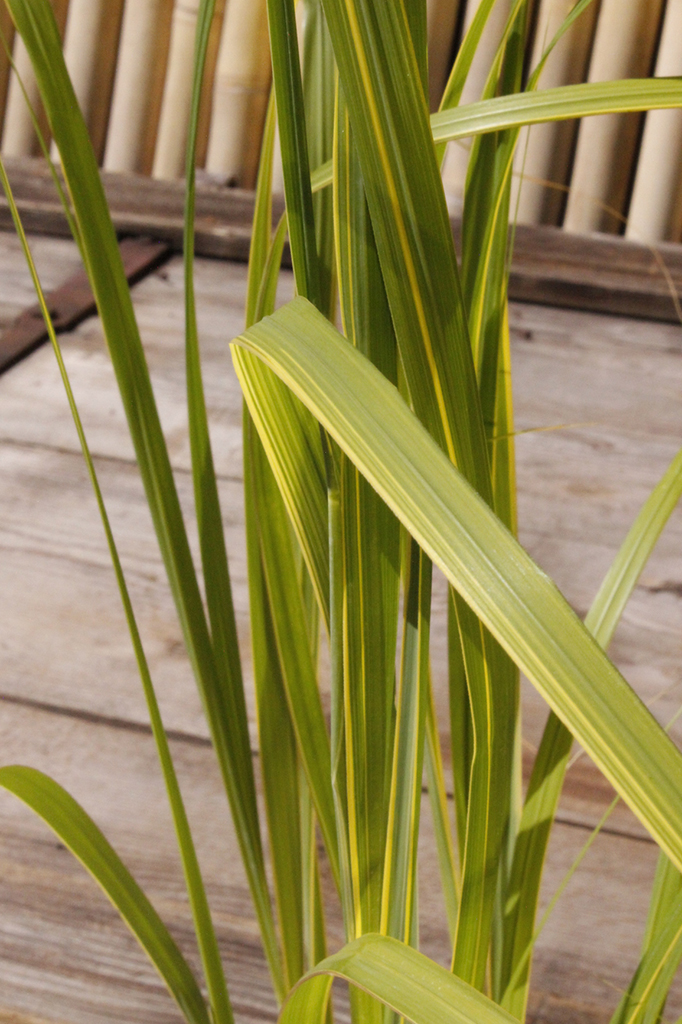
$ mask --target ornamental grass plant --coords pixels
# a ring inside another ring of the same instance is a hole
[[[516,540],[514,433],[507,306],[511,170],[520,128],[529,123],[682,104],[682,81],[670,79],[624,81],[537,90],[542,63],[523,78],[530,3],[516,0],[480,102],[459,107],[463,85],[494,0],[483,0],[456,57],[439,112],[428,117],[425,0],[306,0],[302,74],[293,0],[268,0],[273,86],[261,156],[249,268],[246,328],[230,348],[244,396],[244,472],[252,648],[264,816],[259,817],[227,557],[203,391],[193,284],[194,167],[199,103],[214,0],[200,2],[187,169],[185,260],[187,405],[203,584],[193,562],[134,312],[94,157],[67,73],[49,0],[4,0],[31,57],[63,169],[66,204],[97,303],[170,586],[228,798],[282,1022],[328,1021],[332,977],[349,980],[354,1024],[407,1019],[419,1024],[503,1024],[526,1016],[542,867],[572,744],[576,739],[661,847],[640,963],[613,1016],[613,1024],[659,1021],[682,949],[682,756],[605,654],[625,604],[682,489],[681,452],[640,511],[583,624]],[[93,875],[145,949],[189,1024],[232,1024],[233,1011],[193,840],[116,547],[54,332],[50,329],[111,550],[172,811],[203,970],[196,978],[157,913],[90,817],[56,782],[26,766],[0,768],[0,783],[41,815]],[[417,845],[424,773],[435,824],[443,898],[452,940],[451,971],[419,953]],[[428,663],[432,566],[449,580],[449,723],[436,721]],[[473,139],[463,212],[461,256],[456,256],[439,170],[447,140]],[[525,793],[521,773],[519,679],[521,669],[551,708]],[[342,907],[346,946],[328,950],[319,858],[325,859]],[[276,120],[282,152],[286,213],[273,231],[271,190]],[[286,236],[291,250],[297,297],[275,311],[275,290]],[[330,651],[331,717],[323,715],[318,670],[321,635]],[[455,828],[450,825],[441,735],[449,734]],[[543,57],[590,4],[580,0]],[[267,833],[272,885],[266,877],[263,834]]]

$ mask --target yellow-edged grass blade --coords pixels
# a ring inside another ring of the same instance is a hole
[[[608,82],[585,83],[498,97],[431,114],[432,137],[436,144],[509,128],[519,128],[526,125],[613,113],[622,113],[671,108],[682,106],[682,81],[678,78],[659,78],[655,79],[627,79]],[[331,163],[315,169],[311,180],[315,190],[329,186],[332,180]]]
[[[270,465],[253,443],[248,450],[250,486],[253,496],[252,509],[260,540],[260,552],[272,619],[271,623],[292,724],[297,738],[299,754],[304,766],[335,881],[339,878],[337,842],[331,783],[330,745],[319,693],[306,613],[298,575],[293,538],[282,500]]]
[[[496,437],[508,438],[514,433],[510,389],[498,398],[498,385],[506,383],[500,372],[500,363],[509,364],[509,336],[507,323],[508,223],[511,179],[506,170],[512,157],[517,135],[511,131],[476,137],[470,155],[462,218],[462,285],[481,400],[481,407],[493,465],[493,506],[505,525],[513,529],[515,505],[509,450],[496,453]],[[507,696],[502,713],[491,712],[502,753],[497,760],[496,773],[501,773],[507,784],[506,789],[492,781],[489,795],[483,794],[483,804],[468,803],[467,831],[488,829],[488,817],[505,821],[507,855],[500,858],[499,890],[496,902],[493,934],[500,938],[502,909],[521,805],[520,745],[514,742],[518,728],[519,672],[510,658],[498,651],[494,666],[494,693]],[[486,85],[484,96],[518,91],[521,85],[530,7],[525,0],[517,0],[511,11],[504,37]],[[460,922],[453,958],[453,970],[472,981],[466,937],[475,926],[480,910],[468,893],[469,864],[464,860]],[[496,993],[501,942],[492,943],[492,992]],[[472,696],[471,703],[473,716],[484,715]],[[500,475],[500,459],[507,455],[506,472]],[[472,766],[472,786],[479,767],[475,757]],[[488,247],[482,251],[482,240],[488,240]],[[464,936],[465,948],[461,948],[460,936]],[[485,953],[481,944],[479,962]]]
[[[91,144],[64,64],[60,38],[48,0],[8,0],[7,6],[30,55],[53,135],[59,147],[63,170],[79,230],[80,243],[119,386],[147,498],[193,670],[198,683],[236,827],[237,834],[273,973],[277,971],[277,946],[268,946],[268,937],[275,935],[263,860],[250,749],[244,724],[232,715],[233,701],[217,666],[170,465],[124,271]]]
[[[259,407],[262,411],[260,434],[269,436],[268,455],[309,572],[325,624],[329,630],[329,558],[326,480],[319,430],[313,418],[274,374],[247,356],[244,366],[244,374],[249,374],[254,395],[259,395]],[[271,188],[275,133],[275,95],[271,95],[260,158],[249,261],[246,313],[246,326],[273,312],[282,253],[288,226],[286,216],[282,216],[273,237]]]
[[[403,575],[404,586],[402,645],[399,682],[396,697],[396,716],[387,841],[383,883],[381,932],[410,945],[418,934],[417,908],[417,861],[426,722],[429,700],[429,655],[432,567],[431,562],[413,539],[407,540],[406,571]]]
[[[244,443],[244,478],[251,638],[259,740],[260,768],[268,829],[275,898],[281,941],[285,994],[308,968],[305,962],[304,933],[302,842],[299,818],[300,799],[296,734],[291,721],[264,568],[258,517],[258,495],[254,486],[254,468],[259,461],[268,464],[251,417],[245,407],[243,421]]]
[[[524,1019],[528,993],[531,959],[527,949],[532,942],[540,884],[549,835],[556,811],[573,739],[572,733],[555,713],[550,713],[536,757],[527,792],[515,850],[505,912],[501,1003],[520,1020]],[[676,456],[638,514],[607,574],[586,617],[585,625],[604,650],[608,647],[626,604],[667,521],[682,495],[682,450]],[[526,966],[519,972],[519,964],[524,957]]]
[[[298,46],[294,0],[268,0],[267,4],[274,89],[276,101],[291,254],[297,292],[323,309],[309,164],[307,134],[300,60]]]
[[[389,937],[370,934],[354,941],[324,961],[299,984],[285,1005],[279,1019],[279,1024],[323,1024],[333,978],[337,977],[360,989],[381,1002],[400,1017],[417,1024],[512,1024],[513,1019],[497,1005],[448,971],[415,950]]]
[[[345,923],[349,937],[380,929],[382,876],[385,855],[389,784],[393,741],[393,713],[400,568],[400,529],[397,520],[344,454],[338,459],[339,550],[343,555],[335,565],[341,597],[338,641],[342,651],[339,676],[333,682],[341,688],[332,705],[342,714],[337,726],[340,753],[335,779],[344,792],[337,806],[345,815],[353,918]],[[338,93],[334,153],[336,170],[333,195],[335,234],[341,313],[346,337],[391,380],[397,380],[397,348],[364,192],[363,183],[343,94]],[[366,1007],[366,1014],[376,1013],[375,1008]]]
[[[231,718],[240,762],[248,759],[250,754],[247,713],[222,516],[209,432],[201,365],[194,284],[195,172],[198,125],[207,50],[215,8],[215,0],[201,0],[197,20],[192,90],[185,173],[186,189],[184,233],[185,339],[188,421],[194,496],[205,593],[215,663],[225,696],[225,712]],[[271,949],[274,937],[269,933],[271,918],[265,913],[262,922],[264,944]],[[222,973],[215,971],[221,1004],[229,1006]],[[244,786],[253,786],[251,772],[243,772]],[[252,801],[256,795],[253,791],[249,794]]]
[[[303,92],[310,166],[315,167],[331,159],[333,146],[335,81],[336,73],[332,48],[321,0],[303,0],[304,12],[303,50],[302,54]],[[319,193],[312,198],[318,259],[318,269],[320,288],[320,308],[333,323],[336,312],[336,293],[334,253],[333,202],[330,193]]]
[[[316,950],[319,915],[310,900],[317,900],[319,887],[316,849],[310,845],[315,820],[305,776],[300,770],[295,730],[291,721],[263,560],[267,556],[260,539],[258,495],[253,482],[262,476],[266,456],[249,411],[244,405],[243,418],[245,501],[251,632],[258,721],[260,759],[269,836],[275,896],[282,944],[285,992],[312,964],[310,953],[324,957],[323,949]],[[247,325],[272,312],[287,223],[283,215],[273,237],[271,186],[275,131],[274,95],[271,95],[260,160],[249,265],[246,310]],[[266,371],[266,382],[292,416],[278,418],[279,403],[274,402],[269,423],[292,439],[302,416],[318,434],[314,421],[273,373]],[[298,506],[297,497],[307,490],[296,473],[287,494],[292,507]],[[268,514],[287,517],[278,495],[277,507]],[[324,522],[324,482],[320,476],[320,494]],[[323,567],[326,539],[323,533],[321,559]],[[278,451],[286,455],[289,446],[280,444]],[[307,539],[315,538],[315,530],[307,530]]]
[[[425,95],[405,13],[400,5],[375,5],[363,0],[325,0],[325,8],[360,160],[381,265],[411,400],[416,412],[445,451],[488,502],[492,499],[488,454],[451,233],[435,153],[431,144]],[[475,721],[478,762],[472,778],[473,793],[480,806],[503,803],[505,749],[489,719],[493,710],[501,723],[513,715],[506,692],[495,692],[495,644],[464,605],[458,619]],[[489,926],[499,853],[506,824],[501,815],[484,822],[477,815],[478,831],[470,836],[468,858],[471,869],[465,914],[477,922],[475,929],[463,929],[462,975],[482,984],[487,954]],[[491,785],[500,791],[490,798]]]
[[[682,756],[549,579],[543,573],[438,447],[388,381],[303,299],[298,298],[236,339],[266,362],[302,400],[383,497],[401,521],[522,669],[678,868],[682,866]]]
[[[660,852],[656,870],[642,946],[642,957],[627,993],[612,1017],[612,1024],[654,1024],[662,1018],[670,987],[682,959],[682,875],[664,854]]]
[[[425,762],[428,791],[434,830],[445,909],[451,941],[454,942],[461,885],[461,878],[458,860],[453,839],[448,798],[432,684],[430,690],[427,709],[426,736],[427,741]]]
[[[131,639],[150,719],[151,727],[168,796],[201,958],[215,1020],[231,1024],[232,1013],[219,951],[200,869],[175,769],[138,627],[110,522],[94,465],[59,344],[53,327],[40,281],[4,166],[0,160],[0,175],[17,233],[27,262],[55,355],[102,523]]]

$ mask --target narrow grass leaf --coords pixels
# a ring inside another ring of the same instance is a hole
[[[455,852],[440,741],[432,686],[430,684],[427,710],[426,733],[427,742],[425,759],[427,782],[445,908],[451,940],[454,942],[461,885],[458,860]]]
[[[274,309],[274,299],[271,308],[265,308],[259,317],[257,308],[273,246],[272,241],[272,184],[276,131],[276,111],[274,93],[271,89],[264,125],[255,195],[254,210],[249,253],[245,318],[246,327],[250,326],[264,315],[269,315]],[[274,275],[276,280],[279,273],[279,260]]]
[[[267,446],[268,455],[308,569],[325,623],[329,630],[329,578],[326,482],[319,430],[313,418],[274,374],[246,355],[242,371],[249,383],[261,414],[260,434],[267,432],[272,442]],[[271,188],[275,135],[274,104],[271,96],[258,176],[249,265],[246,311],[246,327],[274,311],[281,259],[288,226],[286,214],[282,216],[271,238],[272,211]]]
[[[235,340],[261,357],[295,391],[363,473],[542,694],[675,864],[682,868],[682,808],[678,799],[682,783],[682,756],[577,617],[552,582],[540,570],[420,426],[395,389],[304,300],[298,298]]]
[[[252,771],[247,713],[222,516],[209,432],[200,356],[194,283],[195,173],[198,126],[207,49],[215,8],[215,0],[201,0],[197,18],[193,77],[185,172],[186,188],[183,253],[184,261],[186,370],[189,434],[195,505],[205,591],[216,669],[222,683],[227,713],[230,719],[234,761],[241,765],[240,782],[242,799],[254,806],[256,801],[255,785]],[[213,1005],[230,1007],[222,970],[214,970],[207,975]],[[265,944],[274,956],[270,916],[266,914],[262,920]],[[212,960],[220,962],[216,946]],[[208,937],[215,945],[215,937],[211,932]]]
[[[682,106],[682,81],[678,78],[658,78],[654,79],[628,79],[605,82],[583,83],[492,98],[430,115],[434,142],[438,143],[504,129],[520,127],[524,125],[611,113],[621,113]]]
[[[678,78],[657,78],[653,79],[628,79],[606,82],[584,83],[493,98],[434,113],[430,119],[433,140],[437,144],[510,128],[520,128],[526,125],[613,113],[622,113],[679,107],[682,103],[682,81]],[[332,183],[331,163],[315,169],[311,180],[316,191]]]
[[[299,754],[303,763],[334,878],[338,882],[339,875],[337,842],[331,785],[330,747],[317,682],[305,609],[299,583],[292,535],[275,478],[269,464],[252,445],[248,455],[254,454],[249,471],[253,498],[253,511],[259,534],[261,555],[279,661],[291,719],[296,734]]]
[[[303,0],[304,8],[303,50],[302,57],[303,94],[310,166],[319,166],[331,158],[333,146],[336,69],[332,47],[321,0]],[[319,308],[333,323],[336,311],[336,296],[334,254],[333,200],[327,191],[313,196],[313,205],[320,291]]]
[[[526,951],[532,939],[543,865],[550,833],[562,787],[573,738],[572,733],[554,713],[550,713],[535,760],[522,816],[507,898],[503,963],[503,1005],[515,1016],[522,1020],[525,1014],[530,976],[530,961]],[[640,511],[600,587],[586,618],[585,625],[605,650],[608,646],[628,600],[664,526],[682,494],[682,450],[675,457]],[[518,965],[526,957],[527,967],[519,973]]]
[[[343,91],[347,102],[388,299],[411,398],[417,414],[451,458],[484,496],[490,496],[488,459],[450,225],[430,134],[425,94],[403,5],[371,3],[367,0],[324,0]]]
[[[0,786],[16,796],[41,817],[89,872],[115,907],[153,963],[189,1024],[209,1024],[209,1016],[202,996],[192,973],[176,944],[154,908],[100,830],[83,808],[57,783],[37,770],[21,766],[0,767]]]
[[[404,606],[400,673],[396,699],[395,735],[382,901],[381,932],[408,944],[417,923],[413,918],[417,880],[417,861],[426,721],[429,698],[429,653],[432,571],[431,562],[411,537],[408,543],[407,572],[404,577]]]
[[[253,469],[267,460],[251,417],[245,406],[243,420],[244,452],[244,480],[251,639],[259,741],[260,767],[268,828],[275,897],[281,939],[284,976],[282,998],[306,970],[304,947],[304,917],[302,883],[302,847],[299,820],[300,799],[296,737],[289,711],[263,562],[258,515],[258,496],[255,492]]]
[[[79,228],[83,254],[114,367],[153,521],[192,665],[199,686],[235,822],[238,837],[269,957],[276,957],[276,950],[268,947],[268,934],[274,934],[261,845],[250,754],[241,757],[239,730],[230,717],[231,699],[217,668],[164,438],[114,231],[88,134],[64,62],[59,34],[48,0],[8,0],[8,7],[30,55],[53,135],[60,149],[62,166]]]
[[[0,160],[0,175],[15,226],[31,275],[58,365],[103,526],[136,659],[171,810],[205,975],[208,981],[212,1010],[216,1023],[231,1024],[232,1014],[219,952],[202,877],[179,785],[133,608],[103,497],[62,354],[49,313],[46,301],[4,166]]]
[[[642,957],[628,990],[622,998],[611,1020],[612,1024],[653,1024],[660,1020],[670,986],[682,958],[682,897],[678,884],[676,896],[667,902],[665,909],[665,918]]]
[[[346,787],[342,805],[346,808],[354,919],[346,925],[351,936],[379,930],[393,732],[393,712],[399,592],[399,523],[345,455],[338,456],[340,546],[344,553],[338,568],[342,593],[342,629],[343,673],[333,682],[343,690],[334,696],[335,706],[343,707],[343,759],[337,770],[337,784]],[[349,342],[367,355],[389,379],[397,379],[397,353],[396,342],[373,235],[359,163],[342,90],[338,91],[334,145],[335,179],[333,192],[335,237],[342,322]],[[364,1017],[376,1013],[376,1007],[366,1006]]]
[[[306,123],[294,0],[268,0],[267,5],[273,73],[273,83],[276,101],[292,262],[298,294],[307,298],[319,308],[323,308],[310,177]]]

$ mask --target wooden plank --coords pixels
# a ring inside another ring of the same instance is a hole
[[[12,797],[0,793],[0,975],[3,980],[1,1003],[25,1013],[78,1024],[125,1020],[131,1024],[159,1024],[180,1019],[154,971],[96,887],[47,829]],[[151,738],[133,731],[41,711],[4,705],[0,723],[4,759],[25,761],[50,772],[78,798],[98,822],[150,896],[193,966],[198,962],[168,813]],[[649,886],[656,858],[655,845],[621,836],[601,835],[559,906],[537,949],[535,1011],[551,1021],[601,1021],[614,1005],[636,963]],[[274,1008],[220,781],[209,747],[176,740],[172,745],[204,873],[239,1021],[272,1021]],[[428,814],[425,810],[422,840],[422,949],[444,965],[449,961],[449,946],[440,898]],[[543,900],[555,889],[588,837],[584,830],[560,824],[552,845]],[[329,910],[333,948],[342,942],[337,908],[332,900]]]
[[[98,520],[51,352],[43,348],[0,380],[0,647],[3,657],[0,724],[4,763],[14,759],[54,771],[92,810],[151,893],[184,947],[191,939],[139,685]],[[522,542],[559,583],[576,610],[584,613],[636,511],[678,446],[682,425],[682,332],[679,327],[514,304],[511,311],[517,421],[524,434],[517,440]],[[144,500],[99,323],[94,318],[63,337],[64,353],[95,455],[163,708],[197,830],[241,1020],[272,1019],[265,975],[243,882],[225,878],[236,858],[202,717]],[[33,818],[4,796],[0,802],[0,1007],[74,1024],[175,1020],[172,1006],[144,959],[87,879]],[[532,1018],[553,1023],[606,1020],[635,962],[656,850],[626,808],[619,807],[541,940]],[[240,463],[240,399],[226,344],[241,328],[246,269],[238,264],[198,260],[197,289],[207,392],[242,645],[248,674],[248,641]],[[676,512],[635,595],[612,649],[617,661],[647,700],[679,680],[679,639],[682,622],[682,516]],[[134,297],[179,488],[193,537],[182,352],[182,268],[177,257],[136,287]],[[613,793],[584,758],[570,770],[544,893],[556,886]],[[447,963],[447,939],[425,814],[423,918],[425,950]],[[30,294],[12,242],[0,245],[0,317]],[[441,714],[445,715],[444,666],[445,588],[440,580],[434,603],[434,666]],[[36,242],[46,279],[58,283],[60,269],[77,256],[71,244],[55,239]],[[546,710],[527,686],[524,715],[528,750],[537,742]],[[671,692],[655,706],[664,721],[679,702]],[[282,297],[291,292],[291,276],[283,274]],[[564,423],[590,425],[537,432]]]
[[[59,334],[72,329],[96,312],[96,304],[86,271],[82,267],[55,289],[46,293],[44,297],[55,332]],[[49,338],[40,304],[35,304],[22,312],[0,335],[0,374],[27,356]],[[167,243],[141,238],[124,238],[120,244],[120,252],[127,281],[131,285],[135,284],[170,255],[170,247]]]
[[[575,608],[583,615],[638,509],[675,452],[682,426],[679,328],[514,305],[512,319],[518,424],[524,431],[566,423],[590,423],[592,427],[525,434],[517,439],[521,540],[560,585]],[[13,669],[2,684],[5,693],[67,706],[142,722],[144,714],[99,522],[77,451],[77,443],[51,353],[45,349],[4,377],[0,390],[0,454],[6,491],[0,521],[12,586],[5,589],[6,654]],[[64,339],[64,352],[93,452],[100,458],[102,478],[126,566],[141,565],[131,582],[154,666],[163,678],[170,726],[206,733],[197,703],[189,712],[181,691],[188,674],[176,621],[132,457],[124,419],[98,322],[92,320]],[[208,404],[223,495],[240,633],[248,666],[248,623],[239,486],[241,401],[225,342],[241,329],[245,270],[236,264],[199,261],[197,282]],[[676,514],[627,612],[612,649],[617,662],[648,701],[677,681],[682,607],[676,589],[682,578],[680,516]],[[185,414],[180,261],[175,260],[136,288],[135,300],[183,503],[191,510],[190,466]],[[445,715],[445,591],[441,582],[434,600],[434,662],[441,712]],[[531,746],[538,742],[545,706],[528,691],[526,735]],[[62,628],[70,613],[82,632],[78,665]],[[672,717],[678,701],[673,691],[656,705],[663,722]],[[44,650],[30,643],[32,624],[38,615],[46,634]],[[107,685],[107,659],[116,667],[117,687]],[[23,504],[31,509],[30,520],[15,513]],[[89,665],[90,652],[99,652],[102,660]],[[119,621],[118,633],[101,623]],[[656,395],[655,403],[637,396]]]
[[[575,236],[552,227],[517,225],[510,286],[512,299],[679,323],[680,307],[676,297],[682,292],[682,246],[663,242],[654,248],[612,235]],[[120,233],[149,235],[170,242],[177,252],[182,248],[184,185],[182,181],[162,182],[138,175],[103,173],[103,179],[115,226]],[[197,190],[196,252],[200,255],[240,260],[248,259],[254,194],[236,189],[203,175]],[[49,173],[40,159],[7,160],[8,173],[27,230],[65,236],[69,231]],[[0,228],[12,228],[5,198],[0,196]],[[458,220],[452,220],[456,238],[459,232]],[[276,202],[276,217],[282,211]]]

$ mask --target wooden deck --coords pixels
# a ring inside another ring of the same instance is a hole
[[[26,763],[48,771],[83,802],[122,855],[194,962],[190,917],[137,675],[99,521],[51,351],[46,346],[0,378],[0,727],[2,763]],[[521,540],[583,615],[637,510],[675,452],[682,436],[682,327],[517,303],[511,313],[518,430],[518,466]],[[239,1021],[273,1020],[274,1007],[225,803],[142,493],[98,321],[93,317],[63,339],[65,355],[107,500],[197,838]],[[169,1024],[180,1017],[144,956],[96,887],[42,824],[7,794],[0,794],[0,1022],[18,1024],[28,1016],[73,1024]],[[626,809],[620,806],[574,878],[538,944],[532,1019],[557,1024],[607,1020],[636,962],[657,850]],[[246,271],[242,264],[199,259],[197,289],[207,392],[245,664],[249,664],[240,461],[240,398],[226,343],[241,329]],[[669,722],[680,704],[682,638],[682,513],[676,511],[624,615],[611,652],[619,666],[662,722]],[[180,493],[191,521],[191,487],[183,387],[181,264],[176,256],[133,290]],[[544,898],[554,890],[612,796],[599,774],[582,758],[571,771],[549,860]],[[0,328],[34,301],[16,239],[0,237]],[[424,842],[423,949],[446,963],[449,953],[433,852]],[[79,265],[74,245],[59,238],[38,238],[34,246],[46,287],[56,287]],[[439,580],[435,596],[434,663],[443,707],[444,587]],[[527,687],[524,729],[529,750],[537,741],[545,714],[541,703]],[[670,1014],[682,1012],[681,997]]]

